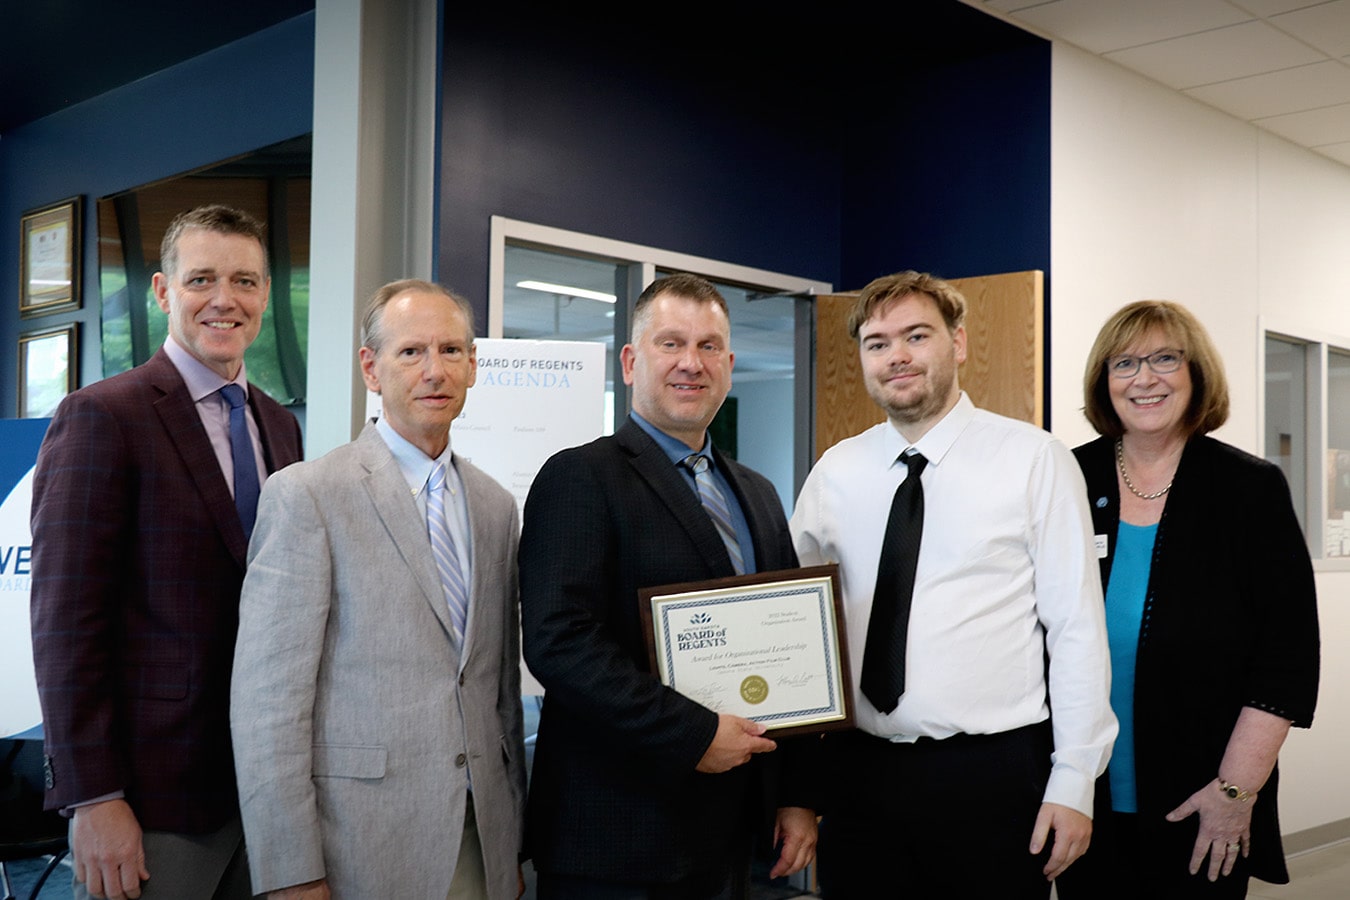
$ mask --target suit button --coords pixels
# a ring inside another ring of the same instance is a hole
[[[456,767],[462,768],[466,766],[467,760],[465,753],[461,753],[456,756],[455,761]]]
[[[465,683],[465,677],[463,673],[460,673],[458,680],[458,684],[462,687]]]

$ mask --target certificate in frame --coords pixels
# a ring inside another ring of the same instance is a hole
[[[23,214],[21,220],[19,310],[21,319],[80,309],[80,196]]]
[[[717,712],[726,712],[763,723],[775,737],[851,728],[854,722],[844,620],[837,565],[827,565],[642,589],[639,600],[651,663],[663,683]]]
[[[22,334],[18,338],[18,418],[36,418],[50,416],[63,398],[76,389],[78,377],[78,323],[71,323],[60,327]]]

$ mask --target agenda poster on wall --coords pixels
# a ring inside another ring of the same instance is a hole
[[[455,450],[507,488],[516,499],[521,511],[536,473],[553,453],[598,438],[604,431],[605,349],[600,343],[522,340],[518,339],[480,339],[476,342],[478,365],[476,385],[469,391],[464,410],[452,425],[452,442]]]
[[[0,738],[19,736],[36,736],[41,719],[32,658],[29,607],[32,557],[30,519],[33,472],[37,454],[50,419],[0,420],[0,515],[0,686]]]

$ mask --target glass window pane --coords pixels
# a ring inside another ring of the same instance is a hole
[[[1265,458],[1280,466],[1289,484],[1300,524],[1306,529],[1307,517],[1307,422],[1306,345],[1268,335],[1265,344]]]
[[[97,206],[103,371],[105,378],[144,362],[160,348],[167,335],[167,321],[152,293],[152,276],[159,267],[160,240],[175,214],[208,203],[223,203],[245,211],[267,224],[272,277],[270,299],[258,336],[245,355],[249,379],[283,404],[303,404],[306,396],[306,360],[309,296],[310,169],[310,139],[307,135],[266,147],[209,169],[99,199]]]
[[[1327,517],[1325,536],[1325,557],[1350,557],[1350,351],[1330,350],[1328,354],[1328,378],[1327,391],[1328,413],[1328,437],[1326,459],[1326,481],[1328,488],[1326,499]]]
[[[729,306],[735,364],[730,395],[711,427],[715,444],[734,458],[764,475],[774,484],[786,513],[791,511],[794,501],[794,389],[794,298],[764,294],[752,288],[716,283]]]
[[[507,244],[504,258],[503,337],[541,340],[594,341],[606,346],[606,419],[605,434],[614,433],[614,419],[615,309],[623,267],[612,261],[588,258]]]

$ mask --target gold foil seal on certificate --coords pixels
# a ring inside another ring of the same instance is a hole
[[[758,675],[749,675],[740,684],[740,695],[747,703],[754,704],[762,703],[769,696],[769,683],[762,677]]]

